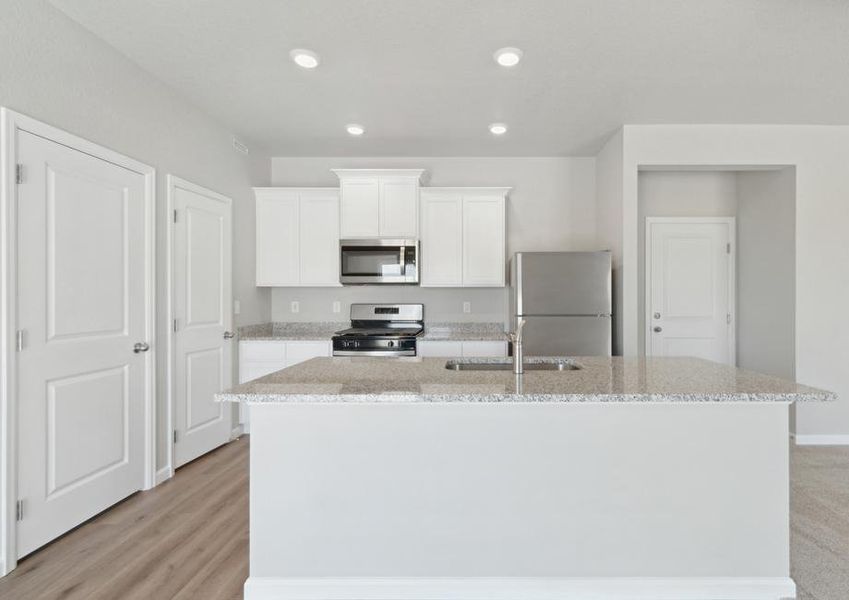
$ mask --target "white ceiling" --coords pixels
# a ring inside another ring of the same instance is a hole
[[[263,146],[274,155],[331,156],[592,155],[612,131],[624,123],[764,123],[849,124],[849,2],[842,0],[164,0],[50,0],[57,7],[183,94],[238,134]],[[517,46],[525,52],[523,62],[511,71],[495,65],[491,54],[502,46]],[[318,52],[323,64],[313,72],[297,68],[287,56],[297,46]],[[498,139],[488,132],[489,122],[505,121],[511,129]],[[359,139],[348,136],[344,125],[353,122],[364,124],[367,133]]]

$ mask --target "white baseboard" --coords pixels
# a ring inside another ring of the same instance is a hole
[[[796,585],[790,577],[752,578],[694,578],[680,577],[658,578],[369,578],[292,578],[248,577],[244,589],[244,600],[435,600],[585,600],[777,600],[796,597]]]
[[[156,471],[155,478],[154,486],[157,486],[169,479],[173,476],[173,470],[170,465],[162,468]]]
[[[8,574],[6,561],[4,557],[0,557],[0,577],[3,577]]]
[[[795,434],[791,437],[794,437],[796,445],[822,446],[827,445],[842,446],[849,445],[849,435],[845,434],[829,434],[819,435]]]
[[[238,438],[245,433],[243,425],[240,424],[238,425],[232,429],[230,437],[231,440],[234,440]]]

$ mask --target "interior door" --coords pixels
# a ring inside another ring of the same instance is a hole
[[[731,240],[733,229],[733,222],[668,222],[649,222],[647,235],[648,251],[646,264],[647,280],[647,354],[653,356],[693,356],[731,365],[735,364],[732,316],[733,301]]]
[[[145,219],[145,176],[22,130],[18,134],[18,161],[23,164],[27,179],[17,187],[19,328],[23,347],[18,356],[18,492],[25,513],[17,528],[17,556],[25,555],[143,487],[146,378],[147,309],[145,305],[146,230]]]
[[[231,252],[232,206],[229,199],[199,187],[172,178],[173,205],[177,215],[174,234],[174,299],[176,326],[174,337],[175,359],[175,421],[174,468],[178,467],[229,441],[232,428],[232,412],[229,404],[214,401],[214,394],[232,385],[232,333]]]

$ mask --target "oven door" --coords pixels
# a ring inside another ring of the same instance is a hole
[[[418,241],[412,240],[384,239],[386,240],[341,240],[340,245],[340,282],[347,285],[356,284],[418,284],[418,270],[417,265]]]

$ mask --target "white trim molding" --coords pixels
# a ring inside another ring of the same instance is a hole
[[[174,472],[170,466],[166,466],[156,471],[155,480],[155,486],[157,486],[174,476]]]
[[[156,369],[155,242],[155,169],[124,155],[4,107],[0,107],[0,241],[0,331],[5,332],[0,344],[0,419],[3,458],[0,465],[0,576],[7,574],[17,565],[15,506],[17,495],[17,397],[15,335],[17,321],[16,288],[17,241],[15,235],[17,227],[15,170],[18,152],[17,145],[18,131],[25,131],[119,166],[139,174],[144,177],[145,228],[145,334],[151,350],[145,354],[145,378],[146,384],[144,418],[144,478],[140,489],[149,489],[156,484]]]
[[[474,578],[290,578],[248,577],[244,589],[245,600],[424,600],[583,600],[777,600],[796,597],[796,585],[790,577],[718,577],[700,578],[678,577],[650,578],[617,577],[603,578],[525,578],[521,577],[509,578],[490,577]]]
[[[793,434],[793,438],[797,446],[849,446],[849,434]]]

